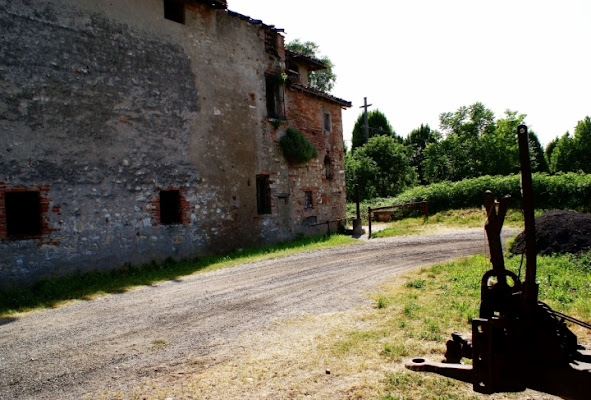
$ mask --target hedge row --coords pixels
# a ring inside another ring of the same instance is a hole
[[[367,206],[375,207],[423,201],[428,201],[430,214],[451,209],[457,209],[479,207],[483,204],[483,195],[486,190],[491,190],[496,198],[501,198],[508,193],[512,199],[510,207],[519,208],[521,199],[520,174],[507,176],[486,176],[454,182],[445,182],[424,186],[418,186],[404,192],[395,198],[385,199],[375,199],[362,205],[367,211]],[[591,212],[591,174],[577,173],[568,173],[553,175],[537,173],[532,176],[534,191],[534,205],[536,209],[571,209],[586,212]]]

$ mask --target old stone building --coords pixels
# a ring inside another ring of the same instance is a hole
[[[139,264],[170,257],[178,259],[289,239],[298,233],[313,234],[327,231],[327,220],[332,230],[345,215],[345,192],[341,110],[351,103],[307,87],[307,73],[324,67],[319,61],[285,50],[282,30],[229,10],[224,1],[208,0],[0,0],[0,289],[31,282],[38,279],[85,271],[110,269],[126,263]],[[288,127],[299,130],[316,148],[317,157],[304,164],[288,165],[278,143]]]

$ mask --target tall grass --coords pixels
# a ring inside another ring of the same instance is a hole
[[[412,372],[403,367],[404,362],[413,357],[426,357],[440,362],[445,351],[445,344],[454,330],[467,334],[471,333],[471,321],[479,315],[480,291],[480,281],[484,272],[491,268],[489,260],[480,255],[411,272],[374,295],[375,307],[372,313],[363,317],[365,324],[362,331],[352,329],[331,347],[335,356],[346,358],[362,352],[367,355],[367,349],[379,349],[385,376],[378,391],[383,399],[476,399],[482,397],[472,392],[470,385],[432,374]],[[591,305],[589,301],[591,294],[591,252],[581,255],[542,256],[538,258],[538,280],[540,284],[539,299],[549,304],[553,309],[586,321],[591,321]],[[578,327],[572,327],[582,344],[591,345],[591,332]],[[518,274],[522,258],[516,256],[506,259],[506,267]],[[512,398],[503,396],[499,395],[499,399]]]

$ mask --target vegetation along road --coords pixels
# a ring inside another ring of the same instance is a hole
[[[259,332],[275,323],[307,315],[316,315],[348,310],[369,300],[366,293],[380,283],[404,271],[485,251],[485,242],[483,229],[469,229],[425,236],[388,238],[362,241],[355,245],[302,253],[278,259],[253,263],[188,277],[90,301],[79,302],[55,309],[26,314],[0,323],[0,399],[51,399],[94,398],[107,391],[121,391],[128,394],[146,379],[214,365],[243,350],[246,344],[238,342],[238,338]]]

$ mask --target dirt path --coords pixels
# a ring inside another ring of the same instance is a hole
[[[106,390],[129,390],[140,383],[142,379],[185,369],[189,365],[212,365],[230,356],[242,346],[234,340],[239,336],[264,329],[272,323],[304,315],[344,311],[370,300],[364,294],[380,283],[406,270],[485,251],[484,230],[476,229],[430,236],[394,238],[361,241],[358,245],[304,253],[280,259],[250,264],[186,278],[57,309],[30,314],[0,325],[0,399],[76,399]]]

